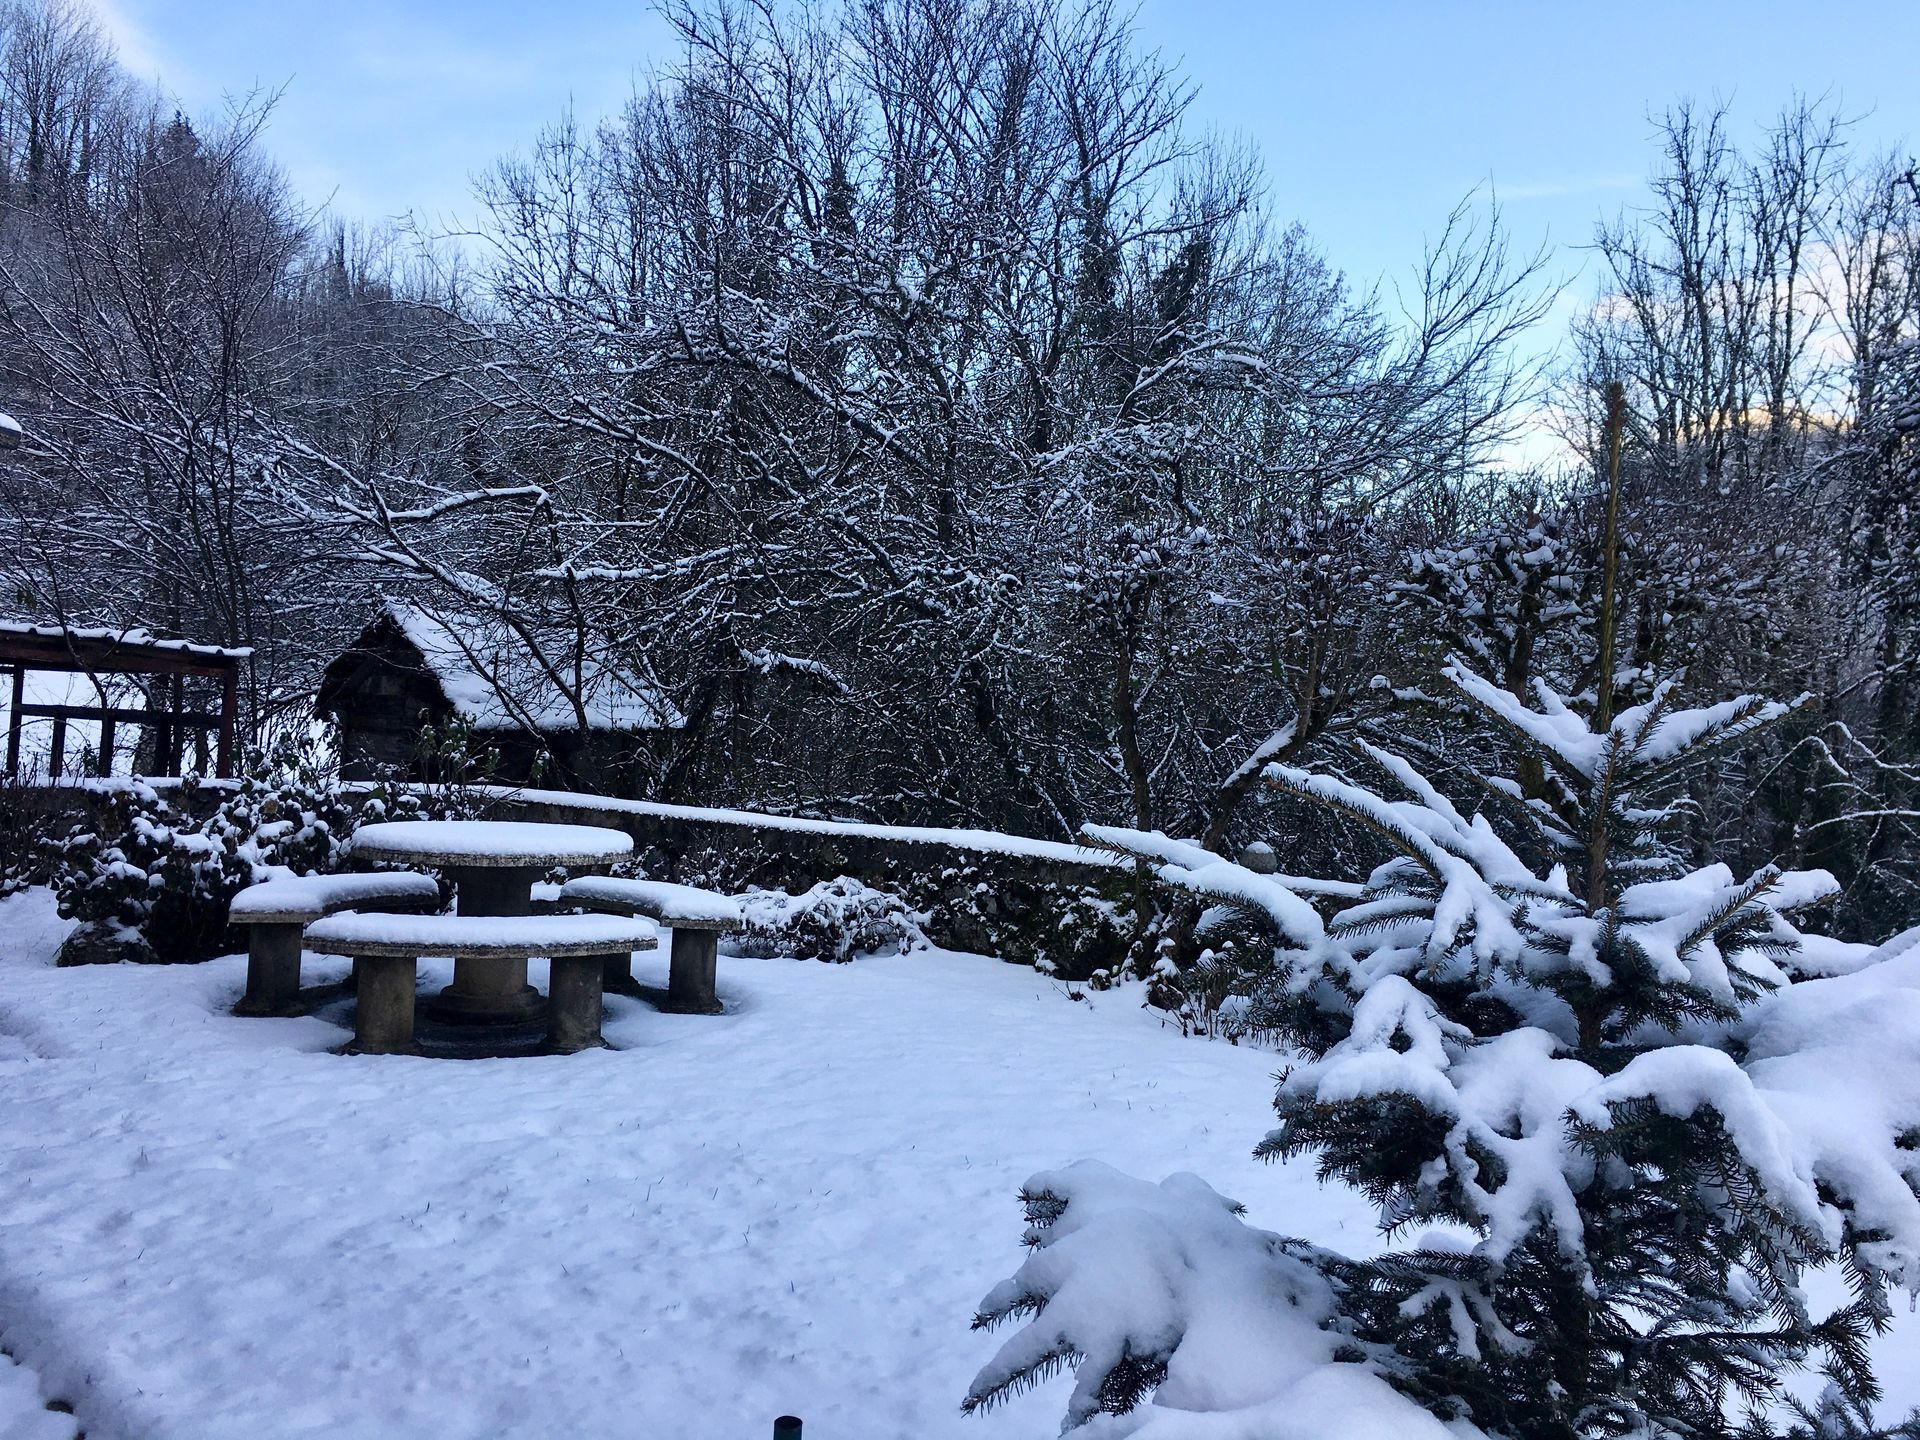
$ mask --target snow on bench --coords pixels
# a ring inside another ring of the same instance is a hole
[[[653,925],[612,915],[548,915],[513,917],[473,915],[407,915],[344,911],[309,925],[305,934],[310,947],[349,956],[477,958],[561,958],[654,948],[657,941]]]
[[[745,924],[740,906],[731,898],[694,887],[658,881],[597,876],[573,878],[560,888],[558,899],[593,909],[646,916],[669,928],[729,932],[740,929]]]
[[[250,928],[247,989],[233,1009],[240,1016],[282,1016],[298,1013],[302,1007],[299,996],[303,927],[325,916],[348,908],[387,905],[405,908],[435,908],[441,895],[434,877],[409,871],[300,876],[287,872],[241,890],[229,904],[229,924]]]
[[[439,884],[431,875],[408,872],[376,872],[275,878],[245,888],[235,896],[229,907],[229,923],[238,926],[309,923],[336,912],[378,902],[438,904]]]
[[[561,902],[614,913],[646,915],[672,932],[666,1009],[682,1013],[714,1014],[722,1011],[717,995],[717,934],[743,929],[744,917],[738,904],[728,897],[688,886],[649,880],[591,876],[570,879],[560,890]],[[603,982],[610,989],[632,989],[632,975],[610,963]]]
[[[306,931],[310,944],[353,957],[357,979],[356,1037],[349,1049],[361,1054],[396,1054],[413,1052],[417,961],[434,955],[475,962],[516,961],[542,956],[550,961],[547,1046],[564,1054],[601,1045],[602,973],[610,957],[627,963],[634,950],[654,948],[658,942],[651,923],[626,917],[595,914],[518,916],[381,914],[345,911],[318,921]]]

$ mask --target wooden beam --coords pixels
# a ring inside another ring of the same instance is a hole
[[[21,710],[24,688],[24,668],[17,664],[12,667],[12,692],[8,726],[6,759],[7,773],[10,778],[17,778],[19,771],[22,715]]]
[[[237,696],[237,666],[231,666],[225,671],[223,679],[216,765],[217,778],[231,778],[233,773]]]
[[[17,664],[31,670],[110,674],[173,674],[214,677],[234,672],[240,663],[236,657],[197,655],[190,652],[162,649],[144,650],[140,648],[97,641],[76,641],[70,644],[56,639],[0,635],[0,664]]]
[[[139,709],[118,707],[42,704],[19,705],[19,712],[26,717],[71,720],[88,720],[150,725],[215,728],[221,723],[217,713]]]

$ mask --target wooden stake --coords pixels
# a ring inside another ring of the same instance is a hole
[[[1615,637],[1617,628],[1617,584],[1619,564],[1618,520],[1622,438],[1626,410],[1623,386],[1618,381],[1608,384],[1606,429],[1608,485],[1603,552],[1603,591],[1599,641],[1600,645],[1595,729],[1604,732],[1610,728],[1614,710]]]

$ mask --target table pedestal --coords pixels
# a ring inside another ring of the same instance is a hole
[[[528,982],[527,960],[455,959],[454,981],[428,1003],[427,1012],[434,1020],[457,1025],[507,1025],[529,1023],[543,1017],[547,1001]],[[448,867],[446,872],[456,887],[456,912],[461,915],[524,916],[530,914],[532,885],[546,873],[544,867]]]

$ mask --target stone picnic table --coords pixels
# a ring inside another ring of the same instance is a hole
[[[385,822],[360,826],[351,837],[350,852],[356,859],[389,861],[441,869],[455,886],[457,916],[525,917],[530,914],[533,885],[555,867],[603,866],[632,853],[633,841],[625,832],[603,827],[511,821],[446,820]],[[428,1013],[437,1020],[454,1025],[515,1025],[539,1018],[546,1002],[529,982],[526,958],[456,958],[453,982],[428,1004]]]

